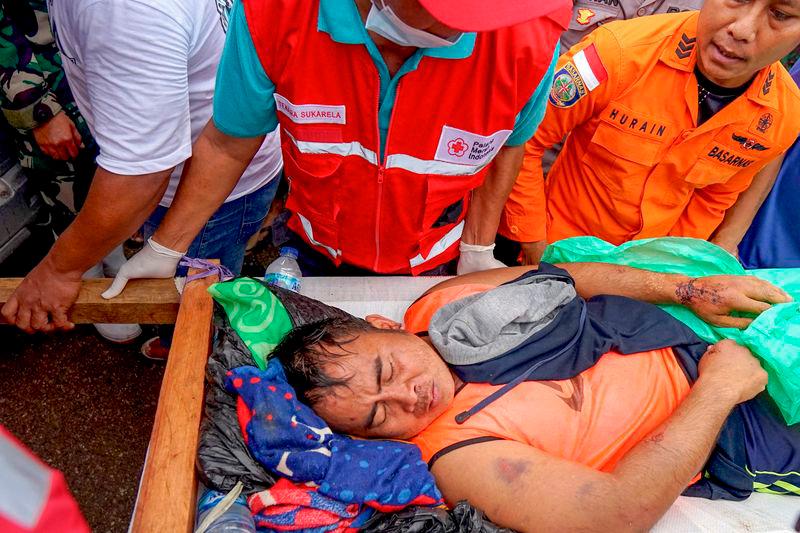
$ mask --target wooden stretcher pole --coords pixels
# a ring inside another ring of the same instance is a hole
[[[130,531],[137,533],[168,532],[192,532],[194,523],[197,479],[195,465],[203,400],[205,368],[210,349],[213,306],[212,299],[206,288],[218,279],[214,276],[190,282],[184,290],[176,323],[175,331],[164,375],[150,443]]]
[[[112,279],[88,279],[83,281],[80,293],[69,314],[70,320],[74,323],[122,323],[165,324],[174,323],[177,317],[180,298],[172,279],[160,279],[132,280],[119,296],[110,300],[103,299],[100,295],[111,283]],[[0,308],[4,305],[22,280],[22,278],[0,278]],[[0,315],[0,324],[4,324],[4,319]]]

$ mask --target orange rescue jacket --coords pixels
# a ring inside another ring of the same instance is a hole
[[[698,127],[698,88],[694,70],[697,59],[696,35],[698,12],[654,16],[603,25],[559,59],[546,115],[534,138],[526,146],[526,155],[521,172],[505,208],[499,233],[516,241],[556,240],[579,235],[595,235],[615,244],[635,239],[670,235],[708,239],[726,212],[760,169],[790,146],[800,131],[800,93],[784,68],[777,62],[759,72],[745,93]],[[547,179],[546,194],[541,162],[544,151],[570,134]]]

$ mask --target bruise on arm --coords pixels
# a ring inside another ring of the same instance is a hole
[[[498,478],[506,484],[511,485],[516,484],[523,476],[527,474],[532,465],[527,460],[521,459],[496,458],[493,467]]]
[[[595,483],[591,481],[587,481],[580,484],[576,491],[576,495],[579,500],[582,500],[588,498],[594,498],[598,495],[595,494]]]
[[[561,527],[583,528],[597,521],[597,503],[610,493],[611,476],[584,466],[551,456],[526,444],[505,440],[496,440],[462,447],[440,457],[432,467],[432,473],[447,502],[451,504],[464,499],[485,512],[490,519],[498,525],[522,532],[555,530]]]

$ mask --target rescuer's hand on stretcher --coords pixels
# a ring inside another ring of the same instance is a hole
[[[462,241],[459,246],[460,255],[457,267],[457,275],[497,268],[506,267],[506,265],[494,257],[494,252],[495,244],[487,245],[480,245],[468,244]]]
[[[154,241],[151,236],[147,241],[141,251],[136,254],[123,264],[111,285],[106,291],[102,293],[102,297],[108,299],[118,296],[123,291],[129,279],[150,278],[169,278],[174,276],[179,262],[184,253],[175,251],[165,247]]]
[[[539,240],[541,241],[527,242],[521,242],[520,245],[521,249],[520,258],[522,265],[537,265],[541,259],[547,246],[547,240]]]

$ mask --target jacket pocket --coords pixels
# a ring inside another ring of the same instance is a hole
[[[757,163],[761,158],[726,145],[715,139],[704,148],[697,160],[691,167],[684,178],[686,182],[697,187],[703,187],[715,184],[726,183],[737,173]]]
[[[632,181],[640,183],[658,161],[664,145],[664,141],[650,139],[625,131],[605,122],[601,121],[593,135],[584,155],[582,161],[587,173],[596,175],[610,191],[618,193],[625,192],[628,184]]]
[[[304,153],[291,137],[285,136],[283,143],[284,171],[289,184],[289,193],[286,207],[295,212],[300,212],[320,220],[334,221],[338,210],[338,202],[337,193],[340,179],[339,172],[342,162],[342,156],[324,153]]]

